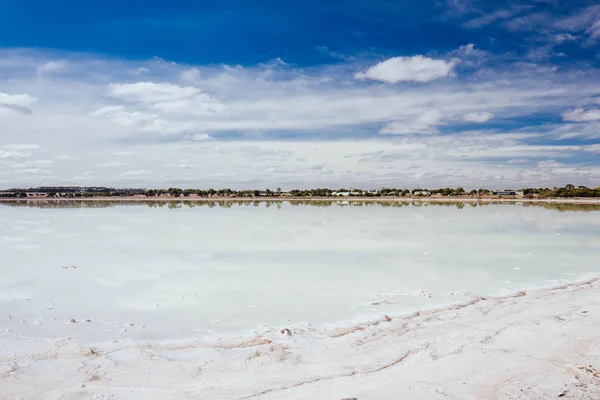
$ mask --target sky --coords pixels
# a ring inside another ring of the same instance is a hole
[[[600,3],[586,0],[414,0],[276,1],[272,0],[174,1],[105,0],[100,2],[65,0],[0,0],[0,188],[54,185],[209,188],[418,187],[512,188],[561,186],[568,183],[600,188]]]

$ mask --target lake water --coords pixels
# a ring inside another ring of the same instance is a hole
[[[578,280],[600,272],[600,207],[590,205],[444,204],[236,202],[220,203],[95,203],[61,202],[22,203],[0,202],[0,330],[33,337],[61,337],[68,323],[70,336],[92,340],[125,337],[148,338],[191,338],[217,334],[237,334],[309,324],[325,328],[352,320],[367,320],[460,301],[475,295],[499,295],[519,290]]]

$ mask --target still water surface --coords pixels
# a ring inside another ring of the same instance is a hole
[[[123,337],[187,338],[213,334],[234,334],[306,324],[327,327],[343,321],[368,319],[460,301],[475,295],[494,295],[578,280],[600,272],[600,206],[496,204],[421,204],[244,202],[214,203],[86,203],[76,202],[6,203],[0,203],[0,330],[36,337],[64,336],[65,324],[71,325],[70,335],[87,339]]]

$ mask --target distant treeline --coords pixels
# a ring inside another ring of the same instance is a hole
[[[588,188],[584,186],[575,187],[573,184],[569,184],[564,187],[551,189],[547,188],[529,188],[523,189],[523,196],[528,197],[548,198],[555,197],[569,198],[578,197],[600,197],[600,188]]]
[[[23,189],[12,189],[0,191],[0,197],[25,198],[29,197],[70,198],[93,197],[122,197],[135,196],[158,197],[184,197],[257,198],[302,197],[318,198],[337,197],[396,197],[463,196],[478,197],[493,196],[516,197],[521,195],[525,198],[543,198],[600,197],[600,188],[588,188],[584,186],[575,186],[570,184],[560,188],[528,188],[516,191],[509,189],[493,191],[481,188],[468,191],[461,187],[432,189],[418,188],[413,189],[399,188],[384,188],[368,190],[360,189],[336,189],[322,188],[302,190],[304,189],[295,189],[283,192],[281,188],[274,190],[233,190],[228,188],[220,189],[182,189],[178,188],[160,189],[130,189],[103,187],[42,187]]]
[[[129,196],[144,195],[147,189],[125,188],[95,187],[68,187],[47,187],[25,188],[16,188],[0,191],[0,197],[24,198],[32,196],[55,197],[77,198],[82,197],[108,197]]]

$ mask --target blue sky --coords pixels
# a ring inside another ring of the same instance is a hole
[[[600,186],[600,6],[592,1],[484,1],[470,0],[406,1],[221,1],[101,1],[0,1],[0,187],[58,184],[137,186],[309,187],[314,186],[433,186],[496,187],[551,186],[572,183]]]
[[[594,1],[540,1],[536,2],[494,1],[334,1],[326,2],[310,0],[301,2],[263,1],[229,1],[217,2],[195,1],[119,1],[85,2],[70,0],[48,2],[27,0],[0,2],[0,44],[5,47],[31,47],[95,53],[131,59],[143,60],[156,56],[180,63],[197,64],[228,64],[253,65],[278,56],[300,66],[310,66],[331,62],[326,54],[315,52],[316,48],[326,46],[340,53],[352,55],[373,52],[380,55],[410,55],[432,52],[446,52],[468,43],[475,43],[478,47],[497,53],[508,52],[521,57],[537,44],[544,41],[534,25],[523,22],[517,27],[519,18],[540,14],[549,20],[540,22],[539,27],[550,31],[551,20],[566,17],[593,5]],[[576,52],[578,58],[594,59],[596,53],[592,47],[583,48],[573,43],[566,43],[558,47]]]

